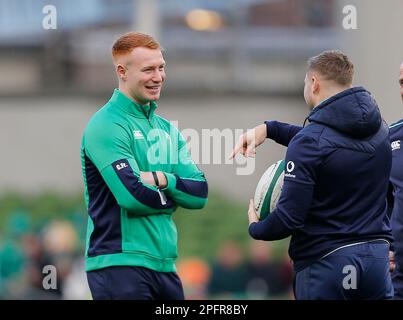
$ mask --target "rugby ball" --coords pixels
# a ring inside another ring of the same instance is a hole
[[[254,199],[255,209],[259,218],[259,220],[263,220],[266,216],[274,210],[276,206],[280,196],[283,184],[285,163],[284,160],[279,160],[268,168],[261,177],[257,185],[255,192]]]

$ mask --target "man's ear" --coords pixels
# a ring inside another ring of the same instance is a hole
[[[128,70],[121,64],[117,64],[115,68],[116,68],[116,71],[119,78],[119,80],[126,81],[127,77],[126,71]]]
[[[311,81],[312,89],[312,93],[317,94],[318,94],[318,93],[320,89],[320,85],[319,78],[315,75],[311,75]]]

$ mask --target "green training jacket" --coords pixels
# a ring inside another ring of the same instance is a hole
[[[208,187],[205,177],[192,160],[183,137],[176,127],[166,120],[154,113],[157,106],[155,102],[145,105],[138,104],[116,89],[108,103],[92,116],[84,131],[81,150],[82,171],[85,191],[85,199],[89,215],[86,242],[86,271],[113,266],[140,266],[161,272],[174,272],[177,255],[177,231],[171,216],[178,206],[190,209],[201,209],[207,202]],[[140,177],[140,171],[164,171],[168,182],[167,188],[160,189],[143,183]]]

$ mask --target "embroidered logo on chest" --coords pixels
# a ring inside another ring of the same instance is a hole
[[[392,151],[394,151],[400,149],[400,140],[395,140],[397,141],[393,141],[391,144]]]
[[[133,132],[135,140],[136,139],[144,139],[144,137],[140,130],[134,130]]]

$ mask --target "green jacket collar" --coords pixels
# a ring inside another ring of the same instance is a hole
[[[111,98],[110,97],[110,102],[115,106],[121,110],[139,118],[146,118],[148,119],[153,117],[157,105],[154,101],[150,101],[150,104],[142,105],[134,101],[121,92],[119,89],[115,89]]]

